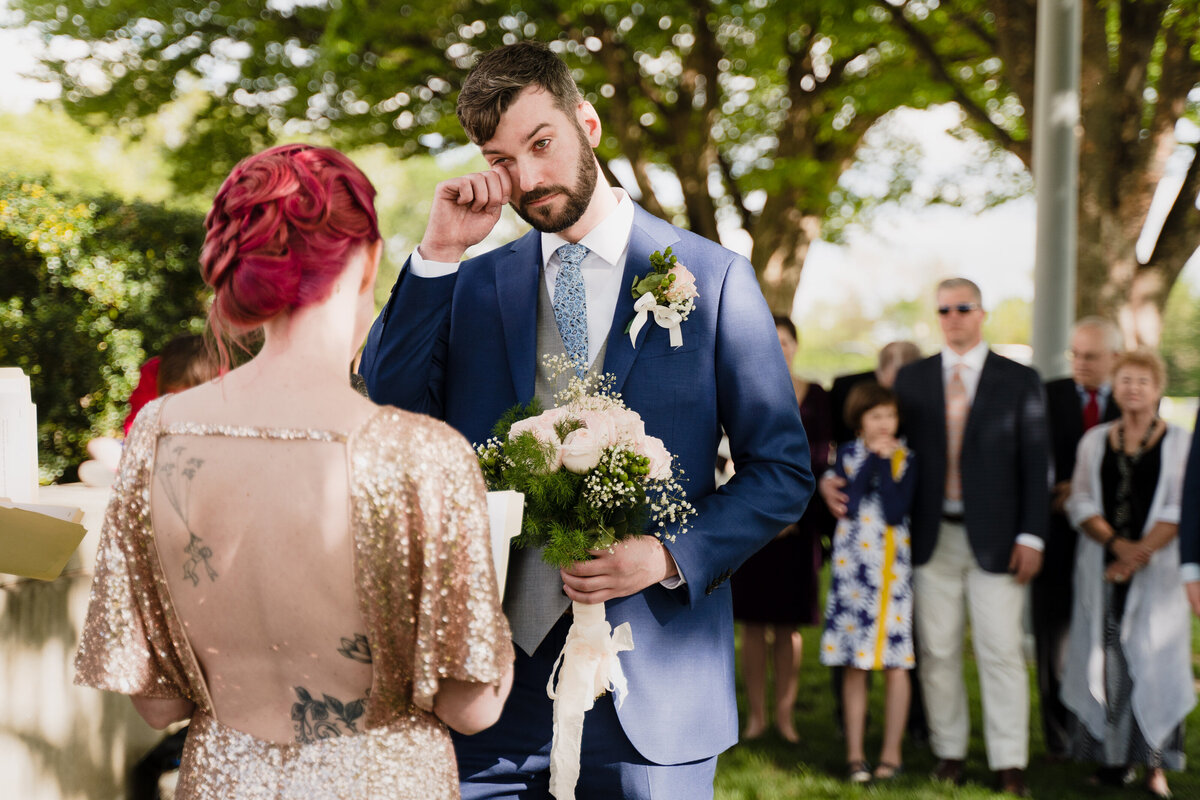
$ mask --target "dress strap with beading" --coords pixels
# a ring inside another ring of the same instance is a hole
[[[166,424],[160,430],[160,435],[217,436],[232,438],[294,441],[298,440],[309,441],[345,443],[349,437],[342,433],[319,429],[285,428],[268,428],[253,426],[237,426],[183,422]]]

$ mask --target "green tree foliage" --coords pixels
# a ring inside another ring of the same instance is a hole
[[[1167,297],[1200,240],[1200,209],[1195,205],[1200,188],[1200,158],[1195,157],[1195,141],[1180,141],[1180,120],[1200,122],[1200,5],[1194,0],[1083,0],[1079,3],[1082,29],[1080,92],[1081,126],[1079,183],[1077,313],[1109,316],[1121,326],[1129,345],[1158,346]],[[974,122],[977,129],[1032,166],[1031,141],[1022,131],[1033,128],[1035,39],[1038,4],[1030,0],[891,0],[888,5],[895,20]],[[961,46],[969,42],[976,49],[989,52],[1000,69],[993,76],[1012,87],[1010,112],[973,92],[974,78],[962,68]],[[1152,200],[1170,203],[1162,229],[1150,232],[1154,244],[1148,258],[1139,259],[1135,246],[1145,230]],[[1182,185],[1154,200],[1171,159],[1184,164]],[[946,39],[944,32],[952,27],[965,33]],[[1010,120],[1024,120],[1018,128]]]
[[[201,330],[204,298],[195,262],[203,234],[201,215],[106,196],[88,197],[52,189],[47,182],[0,173],[0,322],[0,364],[20,367],[30,375],[39,418],[38,437],[41,480],[57,480],[87,458],[85,445],[93,436],[119,433],[142,361],[176,334]]]
[[[1161,352],[1164,356],[1168,370],[1166,394],[1170,396],[1200,396],[1200,291],[1186,281],[1181,281],[1172,292],[1165,310]]]
[[[598,152],[606,169],[622,160],[629,186],[647,208],[716,240],[719,220],[729,220],[749,231],[754,243],[752,258],[768,300],[776,310],[789,310],[808,247],[821,233],[831,194],[867,129],[891,108],[964,98],[989,111],[975,121],[1018,141],[1026,138],[1017,103],[1000,73],[1002,65],[986,41],[992,24],[984,0],[959,0],[960,15],[941,14],[935,2],[909,3],[904,14],[884,0],[611,0],[458,0],[449,3],[343,0],[285,2],[214,0],[202,5],[140,0],[53,4],[40,0],[12,2],[50,38],[81,41],[86,47],[46,64],[64,84],[66,105],[80,120],[115,120],[136,134],[168,106],[186,120],[173,161],[180,186],[213,185],[240,156],[281,138],[326,137],[342,148],[380,142],[402,156],[464,143],[453,109],[457,88],[479,51],[523,38],[547,39],[566,59],[607,126]],[[910,18],[938,42],[936,71],[907,28]],[[680,202],[658,196],[661,185],[678,182]]]

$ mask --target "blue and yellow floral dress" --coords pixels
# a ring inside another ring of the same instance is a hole
[[[901,445],[888,460],[868,450],[861,438],[840,447],[833,471],[848,482],[844,490],[848,494],[847,515],[839,521],[833,540],[832,581],[827,599],[820,657],[822,664],[872,670],[913,667],[911,541],[906,519],[914,491],[913,453]]]

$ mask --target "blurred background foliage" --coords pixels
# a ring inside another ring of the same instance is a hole
[[[78,464],[87,458],[86,445],[91,438],[119,431],[145,352],[156,352],[171,336],[200,329],[205,296],[194,262],[202,241],[202,216],[194,211],[169,209],[157,204],[57,187],[51,179],[23,176],[7,170],[0,174],[0,329],[0,363],[20,367],[31,377],[34,401],[37,405],[40,478],[45,481],[71,477]]]

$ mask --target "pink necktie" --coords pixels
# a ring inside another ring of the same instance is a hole
[[[962,496],[960,455],[962,447],[963,434],[969,405],[966,389],[961,375],[962,365],[958,364],[954,367],[952,375],[946,386],[945,396],[946,404],[945,414],[947,439],[945,497],[951,500],[961,500]]]

